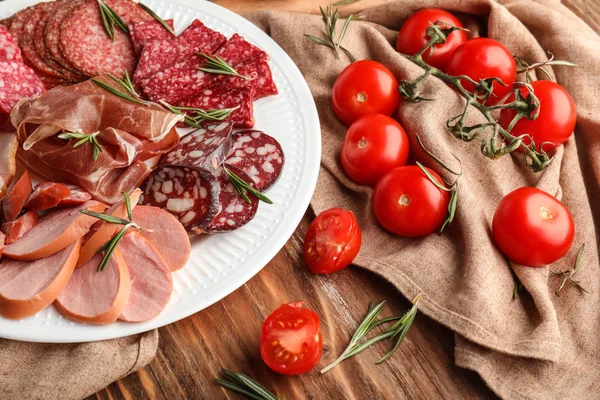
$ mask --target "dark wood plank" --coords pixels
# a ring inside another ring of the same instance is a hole
[[[323,323],[324,351],[320,366],[328,364],[343,350],[356,326],[362,317],[369,300],[387,300],[385,315],[405,313],[410,304],[391,285],[371,273],[352,267],[330,276],[313,276],[303,264],[301,250],[304,233],[313,216],[309,212],[281,252],[253,279],[222,301],[195,315],[160,329],[160,345],[157,357],[146,367],[111,385],[89,399],[239,399],[212,382],[222,368],[245,372],[287,399],[485,399],[494,397],[475,373],[455,367],[453,361],[454,340],[452,332],[423,315],[418,315],[405,341],[390,361],[377,367],[374,363],[386,350],[385,345],[379,344],[321,376],[316,370],[299,377],[285,377],[272,372],[260,359],[258,343],[261,323],[271,311],[284,302],[303,301],[320,315]],[[292,1],[270,0],[221,0],[216,2],[239,13],[263,9],[282,9],[300,12],[315,12],[316,5],[327,1],[296,0]],[[600,31],[600,3],[595,0],[562,0],[565,4],[597,31]],[[355,12],[390,0],[363,0],[345,8],[345,12]]]

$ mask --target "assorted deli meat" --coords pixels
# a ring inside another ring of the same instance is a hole
[[[282,174],[285,157],[280,143],[265,132],[254,130],[253,101],[278,94],[266,53],[237,34],[228,38],[196,19],[176,36],[173,20],[160,20],[131,0],[57,0],[33,5],[0,22],[0,150],[0,316],[13,319],[26,318],[53,304],[63,316],[84,323],[142,322],[154,318],[167,306],[173,290],[173,273],[185,267],[191,252],[190,237],[198,234],[229,232],[252,221],[266,192]]]

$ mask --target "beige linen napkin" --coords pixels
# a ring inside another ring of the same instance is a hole
[[[156,354],[158,342],[158,331],[154,330],[138,335],[104,341],[76,344],[48,344],[21,342],[0,339],[0,400],[52,400],[56,399],[67,400],[79,400],[95,393],[111,383],[148,364]]]
[[[443,236],[433,235],[420,239],[397,238],[381,229],[374,218],[371,207],[372,189],[351,183],[344,174],[338,159],[346,128],[332,114],[329,99],[334,80],[349,61],[342,53],[337,60],[330,50],[306,40],[302,33],[317,35],[324,30],[320,16],[270,12],[255,13],[249,17],[274,38],[296,62],[309,84],[319,109],[323,139],[322,167],[312,206],[317,213],[334,206],[342,206],[356,213],[363,235],[363,246],[355,263],[387,278],[409,299],[420,293],[425,294],[419,306],[423,312],[456,332],[456,364],[479,373],[491,388],[502,397],[529,399],[575,399],[600,397],[600,276],[596,227],[600,220],[600,78],[600,37],[558,1],[503,0],[404,0],[364,11],[365,22],[352,22],[343,44],[359,59],[375,59],[390,67],[398,78],[415,79],[422,71],[394,51],[397,32],[404,20],[416,10],[428,7],[443,8],[456,13],[472,31],[471,35],[484,35],[500,40],[511,52],[531,61],[546,60],[547,51],[578,64],[577,68],[557,67],[554,71],[557,81],[573,95],[578,113],[578,124],[574,137],[557,150],[555,159],[544,173],[534,174],[525,168],[518,157],[508,156],[494,162],[481,154],[477,143],[463,144],[444,129],[447,117],[460,114],[464,103],[456,93],[436,78],[428,78],[423,95],[436,100],[415,104],[402,102],[396,115],[411,137],[412,150],[416,148],[414,134],[419,132],[427,147],[457,169],[451,153],[461,158],[463,173],[456,220]],[[567,255],[551,267],[555,270],[567,270],[573,267],[579,245],[587,244],[578,278],[594,293],[587,295],[568,285],[560,297],[553,295],[561,279],[549,274],[549,268],[533,269],[516,265],[512,267],[529,293],[512,300],[514,283],[511,268],[492,243],[490,230],[493,211],[502,197],[517,187],[536,186],[561,199],[572,212],[576,227],[575,242]],[[480,121],[473,110],[471,122]]]

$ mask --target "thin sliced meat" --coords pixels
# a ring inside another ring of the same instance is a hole
[[[140,204],[162,208],[175,216],[188,232],[199,234],[203,232],[206,227],[214,218],[218,212],[220,188],[217,177],[200,170],[175,166],[165,166],[154,171],[143,185],[144,195],[140,200]]]
[[[0,94],[0,115],[8,116],[13,108],[21,99],[34,96],[41,95],[45,90],[44,84],[31,68],[23,64],[13,61],[9,62],[5,61],[0,61],[0,82],[3,82],[2,92]]]
[[[22,215],[14,221],[8,222],[3,223],[1,228],[3,233],[5,236],[5,244],[8,245],[16,241],[29,231],[37,224],[39,217],[36,211],[28,211]]]
[[[6,222],[14,221],[20,213],[32,190],[32,185],[30,176],[27,170],[22,175],[8,192],[2,203],[4,218]]]
[[[220,198],[220,210],[218,214],[208,226],[205,232],[212,233],[225,232],[237,229],[249,223],[257,214],[259,200],[255,197],[248,194],[249,203],[237,192],[224,170],[221,167],[218,173],[219,182],[221,187]],[[252,186],[255,186],[248,176],[241,170],[235,167],[230,167],[231,172]]]
[[[0,201],[4,198],[8,192],[8,188],[12,182],[16,171],[16,154],[18,147],[18,140],[14,133],[0,132]]]
[[[16,43],[19,44],[24,27],[28,22],[32,21],[31,17],[35,13],[41,8],[45,7],[45,5],[41,3],[32,6],[24,9],[15,14],[9,29],[11,35]]]
[[[54,302],[70,280],[78,257],[82,239],[80,239],[61,251],[49,257],[32,261],[20,261],[5,259],[0,265],[0,315],[6,318],[15,319],[20,319],[32,316]]]
[[[0,24],[0,60],[9,61],[13,61],[21,63],[23,62],[21,51],[17,43],[16,43],[6,27]]]
[[[59,5],[51,16],[45,28],[44,37],[46,53],[42,58],[45,60],[53,60],[76,75],[80,76],[80,80],[84,80],[85,77],[76,71],[75,67],[66,59],[60,48],[60,37],[61,27],[64,21],[71,13],[75,9],[81,5],[85,0],[66,0]]]
[[[134,25],[130,29],[130,34],[136,53],[140,55],[144,47],[149,41],[153,40],[174,39],[174,36],[161,24],[155,20],[151,20],[147,21],[141,21]],[[173,19],[168,19],[164,21],[172,28],[174,27],[173,23]]]
[[[246,41],[243,37],[238,34],[235,34],[214,54],[225,60],[231,65],[235,67],[243,63],[248,60],[260,57],[265,59],[269,58],[267,53]]]
[[[55,207],[64,199],[70,196],[70,189],[65,185],[61,183],[49,182],[42,182],[35,186],[24,207],[29,210],[40,211],[49,209]]]
[[[173,279],[168,265],[157,249],[145,236],[134,231],[130,231],[119,243],[118,247],[125,260],[131,280],[131,291],[128,302],[118,319],[129,322],[141,322],[149,320],[157,316],[166,306],[171,296],[173,289]]]
[[[157,207],[138,205],[133,211],[133,218],[136,223],[144,229],[140,233],[151,241],[168,264],[170,271],[174,272],[183,268],[186,264],[190,256],[191,249],[191,245],[186,231],[182,224],[170,213]]]
[[[59,202],[58,207],[72,207],[77,206],[83,204],[92,199],[92,195],[87,192],[78,186],[69,184],[65,185],[69,188],[70,192],[69,196],[63,199]]]
[[[2,257],[4,251],[5,245],[5,236],[1,231],[0,234],[0,257]]]
[[[278,94],[278,90],[272,76],[270,67],[266,58],[262,57],[256,57],[234,67],[236,72],[248,79],[230,75],[218,75],[213,78],[212,87],[220,86],[228,88],[244,88],[249,87],[253,89],[254,93],[254,100],[269,96]]]
[[[143,79],[148,78],[173,64],[177,58],[179,53],[177,45],[170,39],[165,39],[163,40],[154,40],[147,43],[142,50],[139,61],[133,76],[133,81],[137,86],[141,86],[146,83]]]
[[[224,122],[208,126],[204,128],[196,130],[183,137],[175,148],[162,156],[159,165],[174,165],[201,168],[211,171],[216,171],[222,164],[224,160],[229,154],[231,147],[231,133],[233,127],[231,123]]]
[[[276,139],[260,131],[253,130],[237,132],[234,136],[234,141],[232,147],[232,152],[225,162],[227,165],[236,166],[245,172],[252,180],[256,185],[256,189],[262,192],[268,190],[277,180],[282,173],[285,157],[280,144]]]
[[[95,218],[82,214],[79,210],[84,209],[96,212],[101,212],[107,207],[102,203],[92,200],[81,206],[72,208],[54,211],[41,218],[33,228],[17,241],[5,247],[4,255],[10,258],[18,260],[34,260],[50,256],[64,249],[74,243],[85,235],[96,220]]]
[[[215,88],[207,88],[203,90],[201,94],[181,101],[181,106],[186,107],[199,108],[205,110],[218,110],[228,108],[233,108],[235,109],[226,120],[232,122],[236,128],[250,128],[254,126],[255,122],[253,112],[253,90],[250,88],[243,88],[227,89],[220,86]],[[215,123],[212,121],[206,121],[206,125]]]
[[[78,265],[79,267],[86,263],[97,253],[99,249],[109,241],[118,231],[122,229],[122,225],[103,222],[100,226],[86,241],[81,250]],[[107,211],[107,215],[111,215],[123,219],[127,219],[127,210],[124,198],[121,201],[115,204]],[[137,205],[139,198],[142,193],[140,189],[136,189],[129,195],[131,203],[131,207],[133,208]]]
[[[45,2],[47,3],[40,3],[40,6],[34,9],[29,16],[29,20],[23,24],[23,28],[21,32],[19,44],[22,50],[23,56],[29,66],[30,65],[37,71],[49,76],[61,78],[61,74],[54,68],[43,60],[36,51],[35,42],[35,32],[38,23],[44,24],[47,17],[47,12],[49,8],[53,7],[53,3]]]
[[[127,304],[131,289],[131,283],[128,270],[122,253],[116,249],[102,271],[97,270],[102,258],[102,254],[97,254],[80,268],[75,269],[68,283],[54,303],[58,311],[64,316],[79,322],[99,324],[109,324],[115,322]]]

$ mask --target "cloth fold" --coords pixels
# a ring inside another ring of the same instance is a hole
[[[112,340],[74,344],[50,344],[22,342],[0,339],[0,400],[10,400],[14,399],[27,400],[53,399],[78,400],[93,394],[115,381],[148,364],[155,356],[158,344],[158,331],[154,330],[141,334]]]
[[[304,33],[319,35],[323,30],[323,20],[318,16],[273,12],[261,12],[250,15],[250,19],[274,38],[294,60],[307,80],[317,105],[322,126],[322,164],[318,185],[311,204],[316,213],[335,206],[352,210],[357,216],[363,235],[363,246],[354,263],[389,279],[407,299],[423,293],[420,310],[456,332],[456,364],[477,372],[498,395],[505,398],[541,399],[556,398],[570,399],[600,396],[600,340],[595,333],[600,327],[600,276],[597,231],[600,221],[600,115],[600,81],[596,75],[600,68],[600,37],[557,0],[405,0],[366,10],[363,21],[352,22],[343,43],[358,59],[374,59],[388,66],[398,78],[412,80],[422,73],[421,69],[405,59],[394,50],[398,30],[407,17],[417,10],[431,7],[442,8],[455,13],[471,31],[470,37],[486,36],[499,40],[513,53],[531,62],[548,60],[548,50],[557,58],[577,63],[577,68],[559,67],[549,70],[573,97],[577,108],[578,122],[575,134],[565,145],[558,148],[553,161],[545,171],[536,174],[525,168],[518,154],[491,161],[481,154],[477,143],[464,143],[452,136],[445,128],[447,118],[460,114],[465,100],[438,79],[431,77],[424,82],[423,95],[436,101],[415,103],[401,102],[396,117],[410,136],[412,156],[450,178],[418,150],[414,134],[420,134],[426,147],[455,169],[459,168],[452,155],[460,158],[463,171],[456,220],[444,234],[417,239],[398,238],[378,227],[372,211],[372,189],[352,183],[344,174],[339,157],[346,129],[333,114],[330,104],[331,88],[340,71],[350,63],[342,52],[337,59],[330,49],[303,38]],[[535,186],[562,200],[574,216],[576,235],[571,250],[550,268],[560,271],[572,269],[581,243],[587,244],[577,278],[593,293],[587,296],[568,284],[558,298],[554,293],[562,278],[550,274],[548,267],[532,268],[509,264],[495,247],[491,238],[491,220],[496,206],[504,195],[521,186]],[[528,291],[513,301],[514,273]],[[467,122],[472,125],[484,120],[472,109]]]

